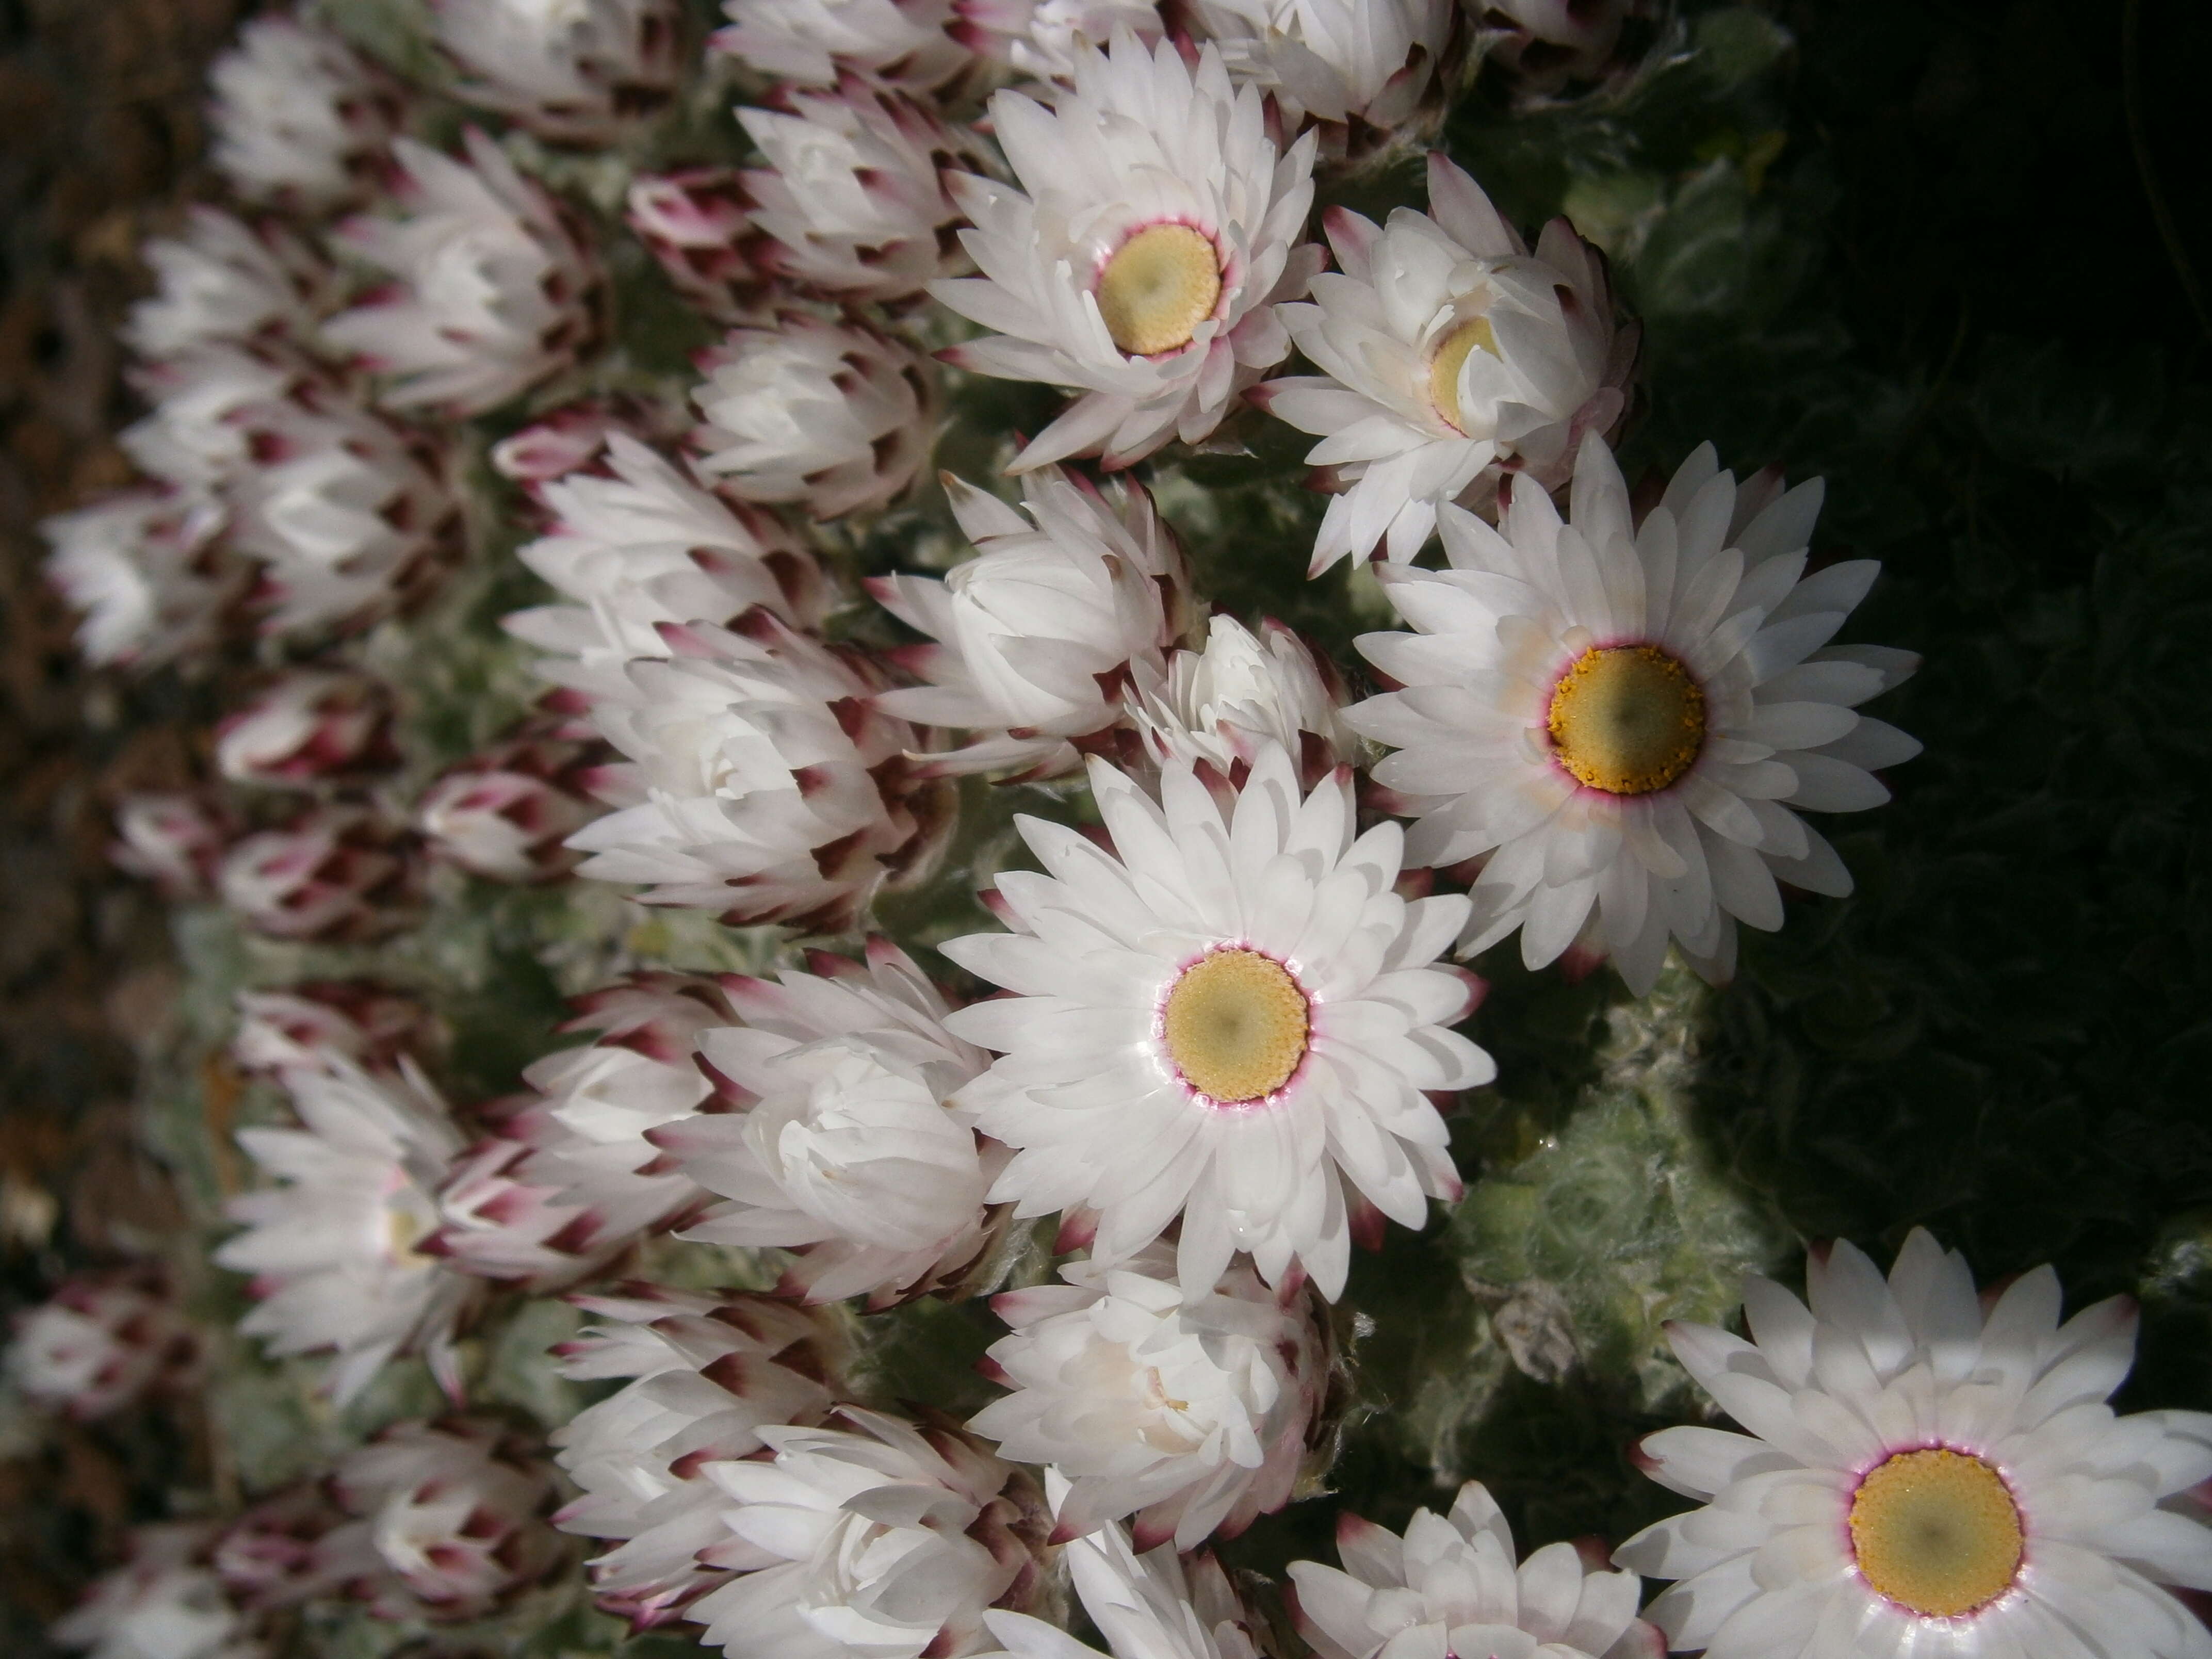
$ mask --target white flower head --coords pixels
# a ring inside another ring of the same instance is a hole
[[[260,610],[263,633],[311,636],[331,629],[355,630],[415,602],[434,584],[451,556],[459,508],[441,469],[419,441],[348,399],[311,383],[286,397],[244,405],[231,415],[226,426],[246,458],[222,489],[236,549],[262,566],[252,603]]]
[[[1139,1557],[1118,1524],[1109,1522],[1067,1544],[1062,1554],[1086,1613],[1107,1641],[1114,1659],[1260,1659],[1271,1650],[1254,1638],[1265,1627],[1243,1606],[1223,1569],[1210,1553],[1180,1557],[1173,1543],[1163,1544]],[[1105,1659],[1051,1624],[1018,1612],[993,1611],[985,1620],[1003,1649],[981,1659]],[[1064,1499],[1066,1478],[1047,1470],[1048,1495]]]
[[[156,276],[156,292],[133,305],[120,336],[132,349],[148,357],[166,358],[200,345],[272,337],[303,342],[311,337],[331,280],[331,272],[313,250],[280,226],[266,223],[251,225],[214,207],[192,207],[184,235],[149,240],[142,254]]]
[[[52,550],[44,567],[46,578],[82,617],[76,635],[77,648],[89,665],[152,667],[191,656],[214,643],[244,589],[244,572],[223,563],[217,545],[225,519],[221,506],[203,492],[143,485],[109,495],[86,507],[46,518],[38,528]]]
[[[1291,1274],[1278,1291],[1266,1288],[1248,1262],[1236,1262],[1213,1288],[1192,1295],[1176,1284],[1173,1249],[1157,1243],[1118,1267],[1080,1260],[1060,1269],[1065,1282],[1003,1292],[992,1304],[1014,1331],[989,1349],[990,1375],[1013,1390],[973,1418],[969,1425],[1014,1461],[1049,1464],[1073,1484],[1057,1506],[1056,1539],[1079,1537],[1105,1522],[1132,1516],[1138,1546],[1193,1549],[1211,1534],[1232,1535],[1289,1502],[1328,1382],[1328,1352],[1304,1282]]]
[[[398,757],[391,736],[392,708],[390,691],[380,680],[350,671],[301,668],[289,671],[264,686],[217,723],[214,752],[218,770],[234,783],[283,788],[313,788],[329,782],[358,779],[397,764]]]
[[[704,1474],[711,1465],[759,1454],[763,1426],[819,1423],[833,1404],[825,1379],[838,1353],[826,1322],[791,1304],[760,1297],[716,1297],[633,1285],[605,1295],[576,1297],[577,1304],[606,1322],[555,1349],[562,1375],[576,1382],[631,1378],[620,1390],[586,1409],[551,1437],[560,1466],[583,1493],[556,1514],[556,1524],[567,1532],[614,1542],[588,1566],[598,1604],[641,1630],[672,1621],[702,1595],[729,1580],[744,1553],[722,1521],[729,1499]]]
[[[724,13],[732,21],[709,39],[714,48],[741,60],[765,77],[816,87],[832,86],[844,71],[856,71],[888,85],[926,92],[938,89],[969,69],[974,59],[950,31],[953,0],[724,0]]]
[[[217,58],[209,70],[212,162],[237,193],[248,201],[315,212],[343,205],[364,194],[399,120],[401,101],[394,86],[337,35],[282,15],[264,15],[241,27],[235,46]]]
[[[1166,40],[1150,49],[1124,32],[1107,52],[1085,46],[1076,58],[1073,88],[1048,108],[1011,89],[993,95],[990,120],[1020,188],[968,173],[953,179],[954,198],[972,224],[960,237],[982,276],[936,282],[930,291],[954,311],[997,332],[943,354],[946,361],[979,373],[1066,386],[1081,395],[1022,450],[1017,471],[1079,454],[1100,453],[1109,469],[1130,465],[1173,438],[1195,443],[1214,430],[1234,398],[1289,353],[1289,342],[1273,306],[1303,295],[1323,255],[1303,239],[1312,197],[1313,135],[1280,154],[1269,137],[1258,90],[1233,90],[1216,49],[1204,48],[1194,70]]]
[[[1593,1571],[1572,1543],[1550,1543],[1520,1562],[1507,1521],[1480,1482],[1463,1484],[1448,1515],[1419,1509],[1401,1535],[1347,1511],[1340,1519],[1336,1533],[1342,1571],[1310,1560],[1290,1564],[1299,1631],[1321,1659],[1376,1659],[1387,1648],[1395,1659],[1443,1659],[1449,1654],[1486,1654],[1498,1659],[1656,1659],[1665,1650],[1660,1632],[1637,1617],[1641,1587],[1634,1572]]]
[[[489,1422],[467,1419],[396,1423],[339,1460],[329,1482],[335,1497],[356,1519],[326,1534],[314,1549],[330,1575],[343,1578],[379,1618],[445,1622],[485,1618],[549,1572],[561,1556],[561,1541],[546,1520],[555,1495],[550,1470],[516,1439]]]
[[[407,924],[419,895],[416,868],[401,830],[370,807],[338,801],[311,808],[280,826],[246,836],[224,851],[216,883],[222,902],[251,928],[276,939],[361,941],[384,937]]]
[[[763,271],[804,289],[848,301],[894,301],[918,295],[946,268],[951,228],[962,219],[945,182],[952,167],[978,165],[975,143],[920,101],[848,72],[829,93],[786,88],[773,107],[740,106],[737,115],[768,165],[740,174],[751,204],[750,228],[767,243],[756,254]]]
[[[724,626],[758,606],[800,628],[819,622],[825,604],[824,584],[815,560],[768,514],[727,502],[684,477],[665,459],[626,434],[611,433],[605,441],[606,471],[582,471],[541,485],[537,495],[554,521],[549,534],[520,550],[520,560],[571,603],[515,612],[503,623],[508,632],[554,654],[538,666],[544,676],[591,697],[623,686],[624,665],[635,659],[671,654],[659,626],[701,621]]]
[[[1203,651],[1176,650],[1161,674],[1149,659],[1135,671],[1127,709],[1146,750],[1158,765],[1207,763],[1225,775],[1238,763],[1249,767],[1264,745],[1276,744],[1301,757],[1301,773],[1314,776],[1355,757],[1358,741],[1343,720],[1340,691],[1333,669],[1291,629],[1272,620],[1262,621],[1258,636],[1224,612],[1211,617]]]
[[[229,1200],[226,1212],[247,1228],[216,1249],[216,1264],[251,1276],[259,1304],[240,1323],[242,1332],[265,1339],[273,1356],[336,1351],[323,1387],[341,1403],[359,1393],[387,1360],[404,1351],[421,1352],[449,1395],[460,1385],[455,1330],[475,1297],[474,1285],[415,1248],[437,1224],[434,1190],[462,1140],[447,1109],[412,1062],[403,1060],[398,1074],[374,1074],[335,1060],[321,1071],[295,1070],[284,1077],[301,1127],[245,1127],[237,1139],[264,1171],[284,1183]]]
[[[681,7],[673,0],[433,0],[437,40],[463,70],[453,94],[465,101],[498,112],[550,141],[580,144],[606,144],[671,97],[680,79]]]
[[[1022,511],[949,476],[945,483],[957,519],[978,553],[942,579],[898,574],[870,581],[870,592],[893,614],[937,643],[897,653],[898,661],[930,684],[890,691],[876,700],[886,712],[927,725],[969,732],[975,741],[927,763],[941,772],[1023,770],[1039,776],[1067,772],[1081,763],[1075,741],[1103,732],[1123,720],[1122,683],[1164,673],[1164,650],[1182,635],[1190,605],[1188,573],[1179,548],[1142,485],[1120,480],[1101,485],[1051,467],[1024,479]]]
[[[3,1354],[8,1375],[25,1396],[79,1421],[92,1421],[127,1408],[155,1392],[177,1388],[195,1372],[201,1348],[198,1336],[162,1275],[155,1271],[125,1269],[77,1273],[60,1285],[48,1300],[15,1315],[12,1337]]]
[[[359,216],[341,226],[337,237],[351,253],[392,275],[393,286],[326,322],[322,339],[387,380],[380,401],[396,410],[434,407],[458,417],[483,413],[525,392],[573,362],[596,334],[601,277],[596,261],[563,210],[543,185],[522,175],[496,143],[473,127],[464,135],[465,161],[449,157],[408,138],[395,140],[394,154],[403,175],[400,217]]]
[[[1515,489],[1497,531],[1458,508],[1444,508],[1445,571],[1383,566],[1387,592],[1415,632],[1364,635],[1360,651],[1404,689],[1372,698],[1348,712],[1356,730],[1398,748],[1374,773],[1417,819],[1407,843],[1413,862],[1444,866],[1486,854],[1462,946],[1477,951],[1522,927],[1523,960],[1538,968],[1573,945],[1611,959],[1639,996],[1656,981],[1671,935],[1695,969],[1717,982],[1733,971],[1737,921],[1771,931],[1784,920],[1777,878],[1815,893],[1846,895],[1851,880],[1832,847],[1793,810],[1857,811],[1889,798],[1872,771],[1911,758],[1918,743],[1853,708],[1905,678],[1917,659],[1885,647],[1826,646],[1879,572],[1874,561],[1847,561],[1805,576],[1808,540],[1822,496],[1819,480],[1783,493],[1779,476],[1762,474],[1740,489],[1707,444],[1693,453],[1639,526],[1613,455],[1594,434],[1583,439],[1566,523],[1542,489]]]
[[[919,742],[913,727],[869,706],[881,683],[866,659],[793,631],[764,611],[740,617],[737,629],[665,623],[662,633],[682,654],[630,662],[624,684],[593,702],[592,722],[628,760],[603,769],[593,787],[616,810],[576,833],[568,844],[592,854],[578,872],[591,879],[642,884],[644,902],[713,909],[736,922],[806,921],[826,932],[847,927],[884,882],[926,867],[946,821],[935,793],[917,787],[902,756]]]
[[[280,342],[214,339],[185,346],[172,356],[132,366],[125,376],[151,405],[149,412],[117,434],[118,444],[141,471],[188,495],[214,494],[254,465],[257,457],[243,418],[251,409],[297,395],[308,400],[337,398],[334,386],[313,374],[305,359]]]
[[[654,1131],[693,1117],[714,1092],[694,1058],[698,1036],[731,1018],[731,1003],[716,982],[696,975],[647,971],[576,1000],[577,1015],[562,1030],[594,1031],[593,1042],[551,1053],[526,1067],[522,1079],[532,1092],[491,1112],[495,1133],[456,1163],[439,1195],[443,1224],[424,1248],[483,1278],[528,1280],[538,1288],[564,1285],[600,1272],[637,1240],[696,1213],[706,1200],[701,1187],[647,1139]]]
[[[1040,1575],[1036,1553],[1048,1522],[1030,1478],[956,1430],[927,1427],[846,1405],[833,1414],[834,1427],[763,1427],[759,1432],[774,1459],[709,1463],[706,1476],[724,1492],[731,1563],[748,1570],[697,1602],[690,1616],[707,1627],[702,1641],[729,1654],[775,1652],[802,1659],[838,1659],[856,1650],[884,1659],[970,1652],[981,1644],[986,1608],[1027,1604]]]
[[[2138,1317],[2131,1298],[2116,1296],[2060,1322],[2061,1285],[2046,1265],[1979,1297],[1965,1259],[1915,1228],[1885,1277],[1849,1242],[1808,1258],[1806,1303],[1756,1275],[1744,1285],[1749,1340],[1702,1324],[1669,1325],[1674,1351],[1701,1386],[1748,1434],[1703,1426],[1672,1426],[1644,1439],[1638,1460],[1653,1479],[1705,1504],[1647,1528],[1615,1552],[1616,1563],[1648,1577],[1678,1580],[1649,1609],[1675,1649],[1790,1659],[1832,1651],[2202,1659],[2212,1644],[2197,1615],[2161,1586],[2212,1588],[2212,1527],[2181,1496],[2212,1474],[2212,1414],[2169,1409],[2117,1417],[2106,1402],[2131,1368]]]
[[[1072,81],[1078,59],[1086,49],[1108,47],[1118,33],[1127,32],[1148,48],[1155,45],[1167,30],[1155,0],[953,0],[960,21],[952,32],[978,54],[1042,81]]]
[[[769,327],[736,329],[699,362],[706,378],[692,394],[703,422],[692,436],[701,470],[742,500],[796,503],[817,520],[883,506],[904,490],[930,455],[936,421],[933,384],[925,362],[899,341],[857,322],[836,320],[792,312]]]
[[[1008,870],[997,878],[998,902],[1013,932],[956,938],[939,948],[956,963],[1017,994],[957,1010],[947,1025],[1002,1057],[960,1097],[982,1132],[1018,1149],[989,1196],[1016,1201],[1018,1218],[1080,1207],[1098,1216],[1092,1258],[1108,1266],[1129,1259],[1181,1215],[1176,1270],[1186,1293],[1211,1289],[1241,1249],[1272,1285],[1301,1267],[1332,1300],[1343,1290],[1352,1232],[1380,1228],[1380,1213],[1415,1227],[1426,1220],[1426,1199],[1461,1191],[1432,1093],[1474,1087],[1495,1075],[1489,1056],[1451,1029],[1477,1000],[1470,976],[1431,965],[1466,919],[1463,896],[1400,897],[1401,834],[1389,823],[1355,836],[1352,780],[1340,769],[1302,797],[1288,753],[1269,746],[1225,805],[1184,764],[1164,769],[1158,801],[1112,767],[1093,760],[1090,782],[1116,852],[1109,854],[1072,829],[1024,817],[1016,822],[1048,874]]]
[[[608,756],[602,744],[534,721],[514,737],[449,769],[430,785],[415,804],[414,818],[431,855],[487,879],[518,883],[559,881],[573,872],[580,855],[564,844],[568,837],[599,815],[600,807],[589,795],[588,781]]]
[[[1310,119],[1339,125],[1355,119],[1384,131],[1412,118],[1434,86],[1451,42],[1456,9],[1451,0],[1192,0],[1194,34],[1217,46],[1233,82],[1255,86],[1273,97],[1292,131]]]
[[[866,963],[817,952],[814,973],[785,972],[779,982],[734,978],[726,987],[741,1024],[702,1032],[698,1059],[744,1109],[702,1115],[652,1132],[652,1142],[674,1154],[684,1174],[726,1200],[682,1236],[709,1243],[798,1250],[786,1287],[817,1304],[866,1293],[878,1307],[939,1287],[974,1262],[992,1241],[982,1198],[993,1172],[968,1125],[946,1108],[946,1098],[988,1065],[988,1056],[945,1030],[943,998],[902,951],[881,938],[868,941]]]
[[[420,1004],[376,984],[362,981],[309,981],[279,990],[240,990],[237,996],[239,1022],[230,1044],[230,1059],[245,1073],[279,1077],[295,1069],[326,1070],[336,1060],[369,1070],[391,1070],[401,1054],[438,1047],[443,1035],[438,1022]]]
[[[206,1523],[187,1522],[142,1526],[131,1529],[127,1562],[96,1579],[77,1607],[54,1623],[48,1633],[60,1646],[87,1650],[89,1659],[264,1659],[268,1649],[250,1637],[247,1622],[204,1559],[215,1529]]]
[[[1527,471],[1547,489],[1565,482],[1583,434],[1609,434],[1625,414],[1639,331],[1617,322],[1604,258],[1561,217],[1547,226],[1533,256],[1472,178],[1437,151],[1428,160],[1430,214],[1400,207],[1382,228],[1344,209],[1332,210],[1324,222],[1341,270],[1315,277],[1312,302],[1288,305],[1278,314],[1302,349],[1326,374],[1276,380],[1254,394],[1270,411],[1323,441],[1306,458],[1339,483],[1313,550],[1314,574],[1346,556],[1361,564],[1381,547],[1393,561],[1410,561],[1431,535],[1442,502],[1486,502],[1504,471]]]

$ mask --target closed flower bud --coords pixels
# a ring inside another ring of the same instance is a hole
[[[296,668],[265,686],[242,708],[224,717],[216,727],[216,759],[222,775],[237,783],[283,788],[307,788],[361,780],[397,765],[399,758],[391,736],[391,696],[381,682],[356,673]]]

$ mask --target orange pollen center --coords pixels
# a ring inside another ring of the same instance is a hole
[[[1697,761],[1706,732],[1706,704],[1703,690],[1680,662],[1654,646],[1592,647],[1577,659],[1557,684],[1549,705],[1547,727],[1558,763],[1584,786],[1617,795],[1639,795],[1663,789],[1676,781]]]
[[[1282,1087],[1295,1073],[1309,1046],[1310,1022],[1307,999],[1292,975],[1272,957],[1248,949],[1224,948],[1211,951],[1185,969],[1170,989],[1162,1011],[1161,1035],[1170,1059],[1188,1085],[1217,1103],[1239,1103],[1263,1098]]]
[[[1924,1618],[1952,1618],[1972,1613],[2003,1595],[2014,1583],[2024,1553],[2024,1534],[2019,1508],[2001,1474],[1981,1458],[1937,1447],[1894,1454],[1865,1476],[1852,1499],[1848,1522],[1856,1566],[1870,1588],[1890,1601]]]
[[[1222,289],[1220,264],[1212,240],[1188,224],[1165,222],[1149,225],[1128,237],[1103,266],[1095,292],[1101,315],[1115,345],[1126,354],[1148,356],[1178,349],[1191,342],[1200,324],[1213,313]]]

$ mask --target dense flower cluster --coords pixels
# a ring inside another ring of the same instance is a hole
[[[87,661],[223,700],[191,766],[118,802],[116,859],[185,905],[196,970],[244,976],[192,1001],[191,1042],[224,1206],[213,1264],[245,1278],[256,1401],[312,1389],[283,1466],[204,1525],[151,1531],[55,1636],[109,1659],[235,1659],[359,1615],[405,1627],[342,1650],[605,1650],[583,1606],[767,1659],[1085,1659],[1060,1605],[1070,1583],[1115,1659],[1261,1659],[1279,1638],[1202,1547],[1322,1491],[1345,1425],[1386,1395],[1413,1405],[1406,1342],[1486,1346],[1461,1329],[1377,1334],[1353,1248],[1428,1226],[1516,1129],[1451,1119],[1527,1049],[1464,965],[1516,933],[1526,967],[1613,965],[1619,995],[1709,999],[1794,896],[1848,895],[1844,860],[1807,816],[1875,808],[1917,743],[1860,708],[1913,672],[1909,652],[1833,641],[1879,574],[1818,544],[1821,484],[1728,471],[1710,443],[1635,490],[1613,449],[1637,401],[1640,337],[1597,242],[1560,217],[1530,240],[1434,141],[1485,52],[1510,111],[1620,79],[1651,7],[1362,0],[731,0],[710,39],[677,0],[430,0],[349,44],[331,7],[252,21],[214,71],[210,123],[224,197],[145,246],[153,283],[124,334],[146,411],[120,438],[141,478],[45,525]],[[2176,1591],[2212,1590],[2212,1416],[2111,1412],[2136,1328],[2109,1302],[2063,1322],[2047,1268],[1978,1300],[1964,1261],[1913,1233],[1886,1280],[1848,1243],[1811,1255],[1805,1301],[1753,1279],[1748,1336],[1675,1324],[1681,1366],[1747,1433],[1686,1424],[1647,1437],[1639,1465],[1703,1505],[1603,1551],[1549,1541],[1526,1556],[1480,1480],[1395,1530],[1346,1514],[1335,1565],[1294,1561],[1287,1619],[1319,1659],[1648,1659],[1652,1654],[2204,1659],[2212,1644]],[[25,1400],[85,1422],[179,1393],[208,1361],[216,1290],[144,1262],[79,1275],[21,1318],[7,1371]],[[1251,596],[1308,594],[1285,626]],[[1638,1574],[1678,1581],[1641,1612]]]

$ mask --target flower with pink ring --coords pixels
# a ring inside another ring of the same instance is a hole
[[[1091,763],[1091,781],[1114,853],[1067,827],[1022,817],[1017,824],[1046,872],[1001,872],[994,905],[1014,932],[957,938],[939,948],[954,962],[1016,994],[955,1011],[947,1028],[1001,1057],[956,1097],[982,1132],[1018,1149],[988,1195],[1026,1217],[1077,1208],[1097,1215],[1092,1259],[1108,1266],[1129,1259],[1181,1217],[1176,1267],[1187,1295],[1210,1290],[1241,1249],[1271,1285],[1301,1267],[1332,1300],[1343,1288],[1353,1233],[1374,1237],[1384,1216],[1419,1227],[1431,1196],[1455,1198],[1461,1190],[1434,1095],[1474,1087],[1495,1075],[1490,1057],[1455,1030],[1480,993],[1471,975],[1432,965],[1466,918],[1463,896],[1400,896],[1401,835],[1389,823],[1357,836],[1348,769],[1302,793],[1289,754],[1273,744],[1260,751],[1242,788],[1216,799],[1188,762],[1164,769],[1158,799],[1102,761]]]
[[[2112,1297],[2060,1322],[2062,1286],[2048,1265],[1978,1295],[1966,1260],[1915,1228],[1886,1276],[1846,1241],[1808,1255],[1806,1301],[1756,1275],[1743,1286],[1749,1340],[1703,1324],[1669,1325],[1674,1352],[1714,1401],[1749,1433],[1689,1424],[1646,1436],[1636,1460],[1659,1483],[1705,1504],[1641,1531],[1614,1552],[1617,1565],[1674,1583],[1647,1611],[1674,1650],[1805,1659],[1840,1650],[1993,1659],[2203,1659],[2212,1643],[2197,1613],[2172,1591],[2212,1589],[2212,1528],[2191,1492],[2212,1475],[2212,1413],[2171,1409],[2117,1416],[2106,1402],[2131,1369],[2139,1316],[2131,1297]]]
[[[1100,454],[1109,469],[1129,465],[1175,438],[1194,444],[1215,429],[1234,398],[1289,354],[1290,340],[1273,307],[1303,295],[1324,256],[1304,240],[1316,140],[1310,133],[1281,154],[1269,134],[1258,89],[1233,89],[1216,48],[1205,46],[1193,68],[1167,40],[1149,49],[1122,31],[1108,53],[1085,45],[1075,54],[1073,87],[1047,108],[1022,94],[1002,89],[990,103],[992,126],[1020,187],[969,173],[953,178],[953,196],[973,225],[960,238],[983,276],[933,283],[939,301],[994,333],[943,352],[945,361],[977,373],[1070,387],[1077,400],[1025,446],[1013,468],[1022,471],[1073,455]]]

